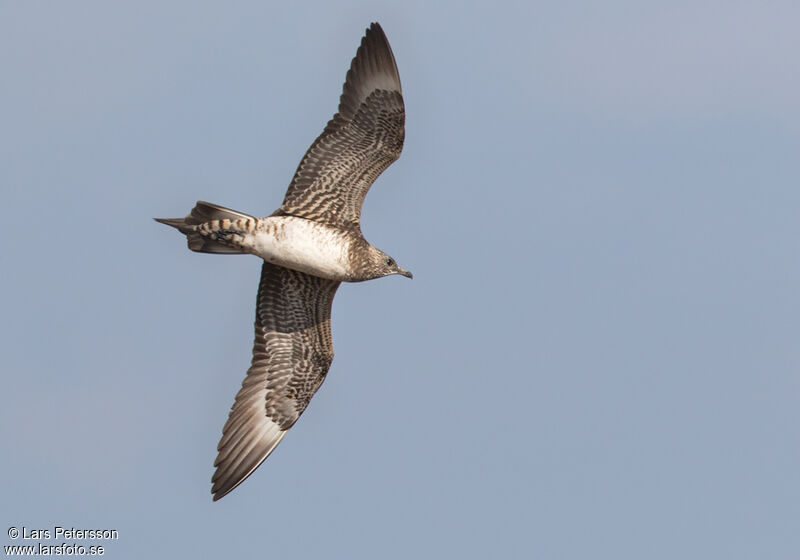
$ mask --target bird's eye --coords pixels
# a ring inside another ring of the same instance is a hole
[[[392,258],[387,258],[385,262],[387,266],[394,266],[395,262]]]

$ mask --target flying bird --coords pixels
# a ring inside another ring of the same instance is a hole
[[[333,358],[330,318],[333,298],[341,282],[359,282],[391,275],[413,276],[390,256],[367,242],[361,232],[360,217],[364,198],[376,178],[400,156],[404,140],[405,113],[400,80],[392,50],[379,23],[374,23],[367,29],[346,76],[337,112],[302,158],[279,209],[262,219],[200,200],[184,219],[155,219],[186,234],[189,249],[196,252],[222,254],[252,254],[264,259],[257,296],[254,345],[251,365],[234,402],[219,443],[211,491],[215,502],[233,490],[260,466],[302,414],[325,379]]]

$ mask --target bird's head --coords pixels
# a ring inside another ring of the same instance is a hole
[[[370,246],[368,253],[368,262],[364,263],[365,280],[379,278],[395,274],[404,276],[408,278],[413,278],[412,273],[400,267],[394,259],[384,252],[374,247]]]

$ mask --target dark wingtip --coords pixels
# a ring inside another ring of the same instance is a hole
[[[211,489],[212,497],[212,501],[215,502],[219,500],[230,492],[232,488],[226,490],[220,487],[217,481],[212,479],[213,485]],[[216,479],[216,472],[214,477]]]
[[[365,34],[362,40],[362,47],[369,42],[372,42],[377,44],[384,43],[388,44],[388,39],[384,31],[378,22],[372,22],[365,32]]]
[[[213,496],[212,501],[216,502],[230,493],[242,483],[249,475],[243,479],[232,485],[228,482],[224,484],[220,484],[219,481],[215,481],[216,476],[217,472],[212,479],[213,485],[211,491]]]

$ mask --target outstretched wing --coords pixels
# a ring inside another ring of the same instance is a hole
[[[371,185],[384,170],[400,156],[404,139],[405,112],[398,70],[390,46],[380,25],[374,22],[367,31],[347,74],[337,113],[309,149],[300,163],[281,207],[275,214],[299,216],[334,226],[360,229],[360,214],[364,199]]]
[[[264,262],[257,300],[254,349],[252,363],[233,406],[219,442],[212,491],[215,501],[227,494],[247,478],[268,456],[300,416],[324,380],[333,358],[330,318],[332,302],[339,283]]]

